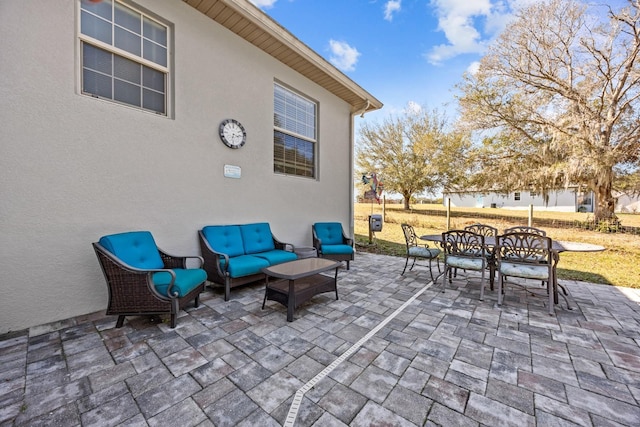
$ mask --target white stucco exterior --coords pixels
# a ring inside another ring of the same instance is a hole
[[[198,254],[197,230],[206,225],[268,221],[278,239],[298,245],[311,246],[311,223],[318,221],[338,221],[352,234],[352,176],[353,128],[352,106],[179,0],[139,0],[135,3],[173,24],[173,61],[170,117],[156,115],[80,94],[76,2],[69,0],[4,0],[0,2],[0,147],[0,264],[0,334],[104,309],[107,301],[107,289],[91,244],[102,235],[133,230],[150,230],[161,248],[175,254]],[[318,102],[317,180],[273,174],[273,84],[277,81]],[[248,134],[246,145],[235,151],[223,145],[218,136],[218,124],[229,117],[242,122]],[[241,167],[241,179],[222,177],[225,164]]]
[[[575,212],[579,211],[589,212],[593,212],[593,198],[590,193],[586,193],[586,197],[576,192],[576,189],[569,188],[550,192],[547,200],[539,193],[533,193],[529,191],[512,192],[508,194],[472,192],[443,192],[443,202],[446,206],[447,199],[450,199],[452,207],[497,208],[520,210],[527,210],[531,204],[537,210],[565,212]]]
[[[618,193],[613,195],[616,199],[615,212],[622,213],[640,213],[640,195],[632,193],[628,194],[624,193]]]

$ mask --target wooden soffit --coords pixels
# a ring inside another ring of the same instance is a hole
[[[358,114],[382,108],[382,103],[306,45],[299,40],[283,27],[247,0],[182,0],[187,4],[233,32],[281,62],[329,91],[351,105],[351,111]]]

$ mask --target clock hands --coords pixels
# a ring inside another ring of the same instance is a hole
[[[220,128],[220,135],[222,139],[225,144],[232,148],[238,148],[244,145],[245,139],[247,134],[241,124],[234,120],[226,120],[221,123]]]

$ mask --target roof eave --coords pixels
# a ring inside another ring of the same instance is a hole
[[[283,27],[247,0],[183,0],[184,2],[267,53],[342,99],[351,106],[351,112],[355,114],[361,114],[382,108],[383,104],[368,92],[298,39]]]

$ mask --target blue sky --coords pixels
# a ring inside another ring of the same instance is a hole
[[[472,69],[481,56],[488,43],[499,34],[511,18],[513,10],[536,0],[250,0],[300,40],[325,58],[383,103],[383,109],[366,115],[364,120],[381,122],[384,117],[400,114],[404,109],[419,106],[446,110],[451,119],[455,114],[454,88],[466,70]]]

